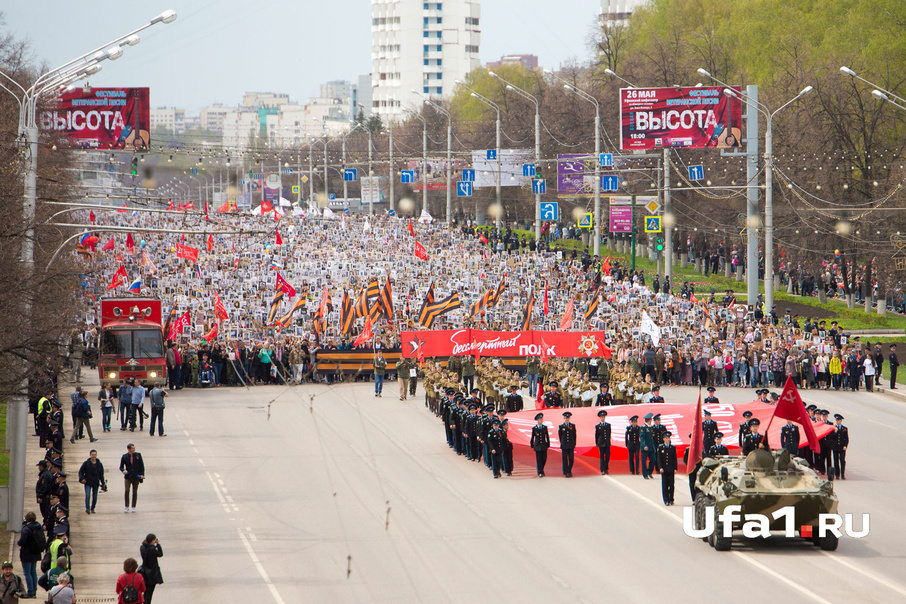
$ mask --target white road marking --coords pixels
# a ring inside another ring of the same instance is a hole
[[[906,589],[903,588],[867,571],[866,571],[838,556],[825,551],[821,551],[825,556],[849,569],[862,575],[867,578],[872,580],[906,597]]]
[[[194,446],[194,441],[193,439],[189,439],[188,442],[190,445]]]
[[[245,535],[239,530],[239,536],[249,555],[252,561],[268,588],[276,603],[279,604],[286,604],[276,587],[272,582]]]

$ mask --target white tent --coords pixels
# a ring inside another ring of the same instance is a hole
[[[279,205],[282,207],[290,207],[294,204],[285,198],[281,197]]]

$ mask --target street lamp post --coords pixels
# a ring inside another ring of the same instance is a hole
[[[489,75],[502,81],[506,86],[506,88],[533,102],[535,106],[535,159],[536,171],[540,169],[540,106],[536,97],[508,82],[492,71],[488,71]],[[540,193],[535,193],[535,239],[539,242],[541,235]]]
[[[447,152],[446,187],[446,221],[448,225],[451,223],[452,207],[452,174],[453,170],[452,159],[452,116],[449,111],[413,89],[411,92],[423,98],[426,105],[433,107],[447,117]]]
[[[348,182],[345,175],[347,155],[346,152],[346,140],[347,136],[363,125],[360,122],[348,131],[342,134],[342,153],[343,175],[343,180],[344,202],[348,204]]]
[[[489,99],[473,90],[457,79],[456,84],[470,91],[470,96],[491,107],[496,111],[496,148],[497,164],[495,188],[496,202],[499,210],[496,214],[495,221],[495,227],[499,232],[502,227],[502,200],[501,189],[502,183],[501,164],[502,160],[501,155],[501,128],[500,109],[498,105]],[[478,219],[478,206],[476,200],[474,212],[476,223]]]
[[[423,154],[422,177],[422,200],[423,198],[422,212],[427,211],[427,197],[428,185],[427,181],[428,177],[427,170],[427,121],[421,114],[410,110],[409,113],[423,122]],[[420,216],[420,213],[416,214]]]

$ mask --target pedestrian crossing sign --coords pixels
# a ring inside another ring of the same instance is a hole
[[[578,228],[592,228],[593,224],[593,213],[584,213],[579,215],[578,222]]]
[[[662,231],[661,218],[660,216],[645,216],[645,233],[659,233]]]

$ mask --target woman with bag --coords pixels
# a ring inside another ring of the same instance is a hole
[[[143,595],[146,589],[143,576],[137,572],[138,564],[134,558],[129,558],[124,561],[124,573],[119,576],[116,583],[116,592],[119,596],[117,602],[120,604],[143,604],[145,601]]]
[[[105,381],[102,388],[99,393],[98,399],[102,412],[102,421],[103,431],[107,432],[111,432],[111,419],[114,408],[113,403],[114,393],[110,386],[110,381]]]
[[[156,585],[163,583],[162,576],[159,565],[159,558],[163,556],[163,552],[158,539],[155,534],[148,534],[140,547],[140,553],[142,560],[142,564],[139,570],[145,581],[146,589],[144,594],[145,600],[145,604],[151,604],[154,590]]]

